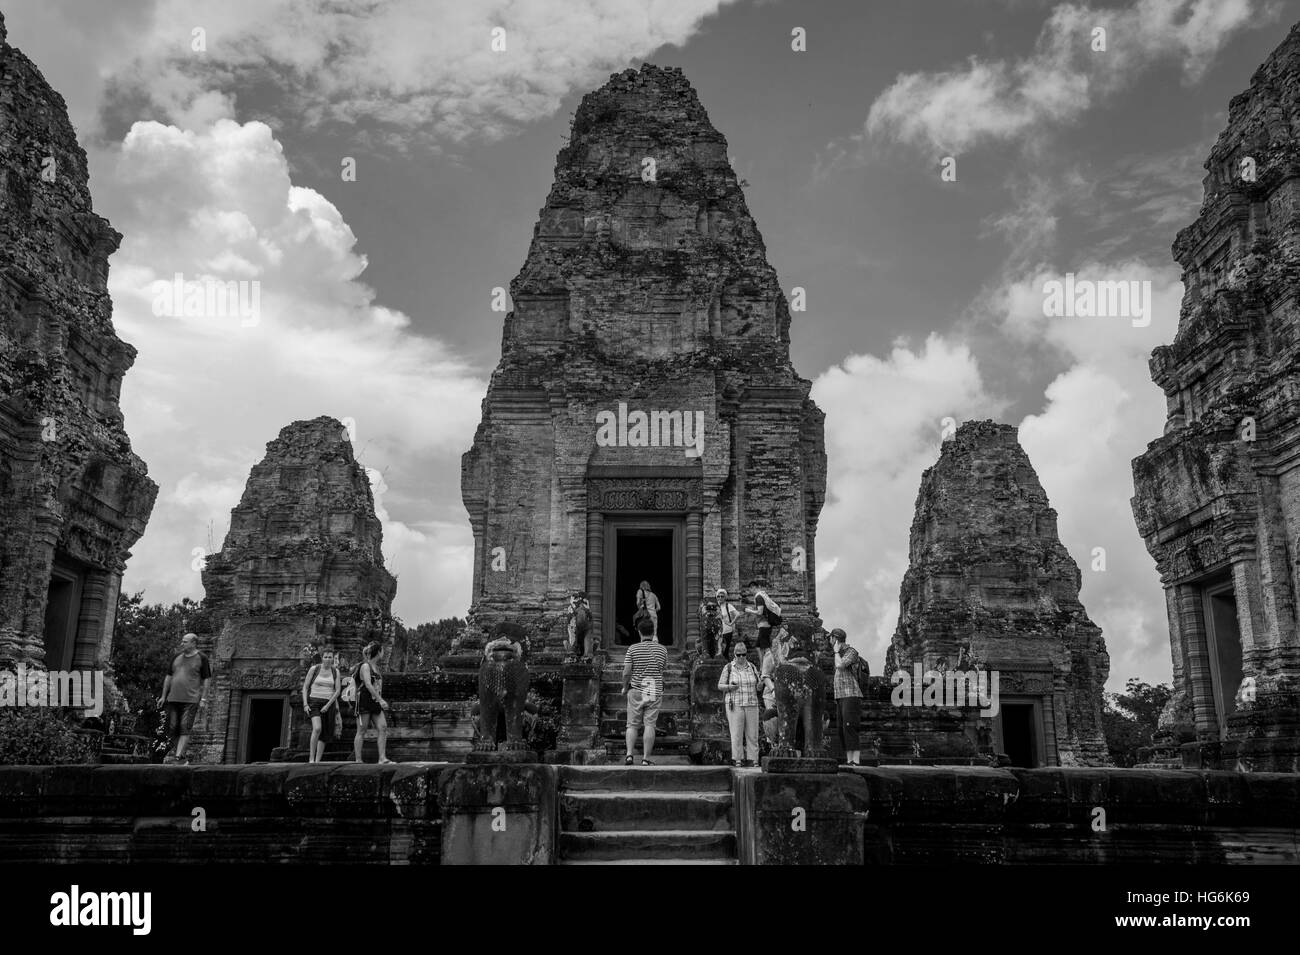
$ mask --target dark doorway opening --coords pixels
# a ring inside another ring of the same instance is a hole
[[[71,668],[81,602],[83,574],[69,563],[56,556],[48,588],[44,624],[45,667],[51,670],[66,670]]]
[[[1037,752],[1037,728],[1035,724],[1035,706],[1031,703],[1008,703],[1004,701],[1001,705],[1003,751],[1010,759],[1013,766],[1032,769],[1038,765]]]
[[[642,581],[647,581],[660,604],[658,615],[658,640],[665,645],[673,645],[679,637],[674,632],[674,612],[673,597],[675,573],[673,528],[669,527],[618,529],[616,535],[616,569],[613,602],[615,623],[625,628],[628,636],[618,635],[617,643],[626,645],[639,639],[633,623],[637,608],[637,591]]]
[[[282,696],[255,696],[248,700],[247,720],[245,735],[244,762],[269,762],[273,749],[284,745],[284,728],[288,699]]]
[[[1226,579],[1204,587],[1204,613],[1206,620],[1213,688],[1221,732],[1226,732],[1227,718],[1236,710],[1236,699],[1243,677],[1241,640],[1234,587],[1230,580]]]

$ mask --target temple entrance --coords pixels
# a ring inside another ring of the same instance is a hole
[[[639,639],[632,621],[637,611],[637,592],[642,581],[647,581],[660,604],[658,616],[658,638],[665,646],[682,648],[685,631],[683,599],[684,588],[683,520],[658,518],[643,520],[612,520],[607,522],[604,618],[605,646],[625,646]],[[618,631],[621,626],[627,635]]]
[[[255,694],[245,697],[244,730],[241,751],[241,763],[269,762],[273,749],[285,745],[285,732],[288,722],[288,697],[283,694]]]
[[[1039,755],[1041,742],[1040,723],[1037,713],[1037,706],[1032,702],[1007,702],[1004,698],[1000,703],[999,723],[1001,740],[1000,751],[1009,756],[1012,767],[1033,768],[1043,765]]]
[[[1226,733],[1228,717],[1236,710],[1236,696],[1243,677],[1241,639],[1234,588],[1230,579],[1224,578],[1203,587],[1203,609],[1206,626],[1207,645],[1217,716],[1221,733]]]
[[[45,666],[51,670],[69,670],[72,664],[84,579],[84,573],[68,561],[56,555],[47,592],[44,628]]]

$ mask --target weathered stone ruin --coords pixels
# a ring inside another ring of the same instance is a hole
[[[789,361],[790,310],[728,159],[727,146],[679,69],[649,66],[615,75],[576,109],[570,143],[558,154],[554,181],[522,270],[510,285],[514,308],[505,321],[501,360],[491,379],[480,426],[462,465],[462,492],[475,537],[473,599],[465,650],[477,650],[494,625],[518,623],[532,633],[534,667],[560,663],[570,594],[582,590],[589,598],[599,657],[612,661],[606,687],[616,682],[619,648],[634,639],[635,593],[644,579],[661,601],[658,635],[675,659],[660,720],[686,723],[688,673],[675,662],[696,645],[700,599],[722,585],[734,596],[750,581],[762,578],[789,620],[816,619],[814,539],[826,485],[823,416]],[[607,735],[617,735],[622,705],[608,692]]]
[[[108,259],[122,237],[92,209],[85,152],[78,145],[63,101],[22,53],[7,44],[4,22],[0,15],[0,660],[42,665],[52,670],[100,668],[110,657],[116,604],[129,551],[144,531],[157,491],[142,460],[132,452],[118,401],[123,378],[137,352],[115,335],[107,286]]]
[[[1101,725],[1102,694],[1110,662],[1100,629],[1092,623],[1079,600],[1080,570],[1058,538],[1056,516],[1013,427],[988,421],[965,422],[942,447],[939,459],[922,477],[910,539],[910,563],[901,588],[899,620],[886,665],[887,679],[896,671],[984,671],[998,674],[999,711],[990,728],[992,749],[1021,766],[1110,765]],[[911,728],[923,748],[938,725]],[[965,732],[980,731],[979,721],[967,713]]]
[[[815,616],[814,538],[826,482],[821,413],[808,397],[810,384],[796,374],[789,360],[790,311],[727,156],[727,147],[680,70],[648,66],[619,74],[584,98],[575,115],[571,142],[558,154],[555,183],[540,216],[526,262],[511,286],[514,308],[505,321],[502,358],[491,380],[474,446],[463,458],[462,489],[475,537],[473,620],[482,631],[506,618],[543,632],[548,648],[563,646],[562,616],[572,590],[588,593],[600,641],[608,647],[618,643],[616,624],[631,630],[636,585],[646,577],[664,602],[659,637],[674,648],[693,645],[702,593],[722,585],[733,591],[760,576],[790,617]],[[598,414],[609,412],[614,424],[598,442]]]
[[[216,637],[211,647],[215,692],[207,723],[197,722],[194,743],[203,761],[248,762],[264,760],[290,742],[305,751],[309,725],[302,712],[301,687],[311,653],[331,648],[355,666],[365,643],[391,635],[390,610],[397,582],[383,564],[382,535],[366,470],[355,460],[346,428],[334,418],[321,417],[288,425],[267,446],[266,457],[252,469],[239,504],[232,510],[230,528],[221,551],[209,557],[201,575],[206,594],[204,608]],[[347,733],[339,743],[326,742],[339,750],[351,747]]]
[[[1300,240],[1300,25],[1253,76],[1249,90],[1231,100],[1228,126],[1209,153],[1200,217],[1177,236],[1172,253],[1182,268],[1185,292],[1175,341],[1154,351],[1150,364],[1153,379],[1165,393],[1169,412],[1165,430],[1134,463],[1134,518],[1160,573],[1168,607],[1174,680],[1173,697],[1162,719],[1163,761],[1179,757],[1188,766],[1300,772],[1300,636],[1296,608],[1300,597]]]

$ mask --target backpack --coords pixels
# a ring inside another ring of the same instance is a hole
[[[862,695],[866,697],[868,693],[870,672],[869,664],[863,659],[860,653],[855,650],[857,658],[850,668]]]

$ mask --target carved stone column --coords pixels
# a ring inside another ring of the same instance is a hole
[[[592,626],[595,637],[594,642],[598,654],[604,642],[603,607],[604,530],[604,520],[602,512],[589,509],[587,513],[587,536],[586,591],[592,615]]]
[[[699,642],[699,617],[698,610],[702,599],[702,516],[699,510],[692,510],[686,515],[685,545],[686,621],[687,619],[685,650],[694,651]]]

